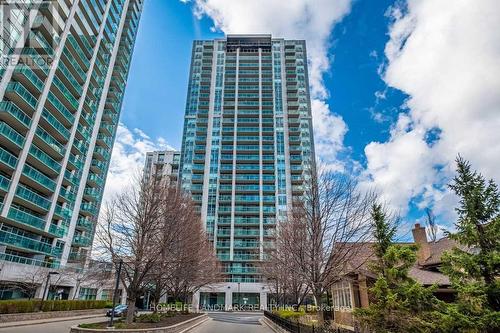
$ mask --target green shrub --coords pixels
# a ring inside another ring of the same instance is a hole
[[[299,311],[287,310],[280,310],[274,311],[274,313],[284,319],[292,320],[296,320],[300,317],[305,315],[305,311],[302,309],[297,310]]]
[[[103,300],[47,300],[42,302],[40,299],[29,300],[24,299],[20,300],[0,300],[0,314],[19,313],[23,313],[43,311],[45,312],[54,311],[67,311],[91,309],[100,309],[105,308],[108,302]]]

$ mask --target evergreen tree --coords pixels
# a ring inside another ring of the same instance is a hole
[[[457,291],[458,297],[456,304],[449,306],[448,312],[453,318],[453,326],[461,331],[480,332],[500,332],[500,204],[500,194],[497,186],[493,180],[487,181],[481,174],[471,170],[470,163],[459,156],[456,161],[457,165],[457,174],[449,186],[460,199],[460,204],[456,211],[459,217],[455,224],[456,232],[447,234],[460,245],[444,255],[442,271],[449,276],[453,287]]]
[[[375,242],[374,251],[377,257],[371,268],[377,275],[376,283],[370,290],[370,306],[366,308],[359,308],[355,310],[355,316],[360,322],[361,326],[374,333],[421,332],[441,332],[440,323],[440,314],[437,310],[444,305],[432,295],[434,288],[424,287],[408,276],[409,269],[415,264],[417,246],[395,244],[394,239],[397,225],[394,219],[388,216],[381,205],[376,204],[372,208],[372,216]]]

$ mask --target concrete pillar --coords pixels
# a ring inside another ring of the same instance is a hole
[[[260,295],[260,309],[263,310],[267,310],[267,292],[261,292]]]
[[[225,310],[228,311],[232,309],[232,302],[233,304],[232,295],[233,291],[229,288],[225,290]]]

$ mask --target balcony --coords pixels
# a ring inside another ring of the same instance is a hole
[[[43,119],[53,130],[52,132],[55,137],[62,141],[67,142],[69,138],[70,134],[69,130],[55,117],[46,109],[44,108],[42,112],[42,116],[41,119]]]
[[[23,170],[23,175],[28,178],[27,182],[30,186],[38,188],[40,190],[40,187],[42,187],[41,189],[47,191],[52,192],[55,190],[56,184],[52,179],[48,177],[44,174],[31,166],[25,163]]]
[[[34,112],[37,106],[37,100],[21,83],[17,82],[10,82],[7,87],[5,94],[6,96],[23,110],[30,110]]]
[[[97,214],[97,205],[94,204],[89,202],[87,203],[82,203],[80,207],[80,212],[88,216],[96,216]]]
[[[14,207],[10,207],[7,217],[15,221],[35,228],[40,230],[44,230],[45,228],[46,223],[45,219],[42,218],[32,214],[26,211],[21,210]]]
[[[65,147],[57,140],[50,134],[41,127],[37,127],[36,131],[36,135],[34,138],[34,142],[39,146],[45,149],[46,152],[52,152],[52,157],[58,158],[62,158],[65,152]]]
[[[72,214],[72,209],[67,207],[64,207],[58,203],[55,208],[54,212],[54,216],[55,215],[62,219],[67,219],[71,218]]]
[[[78,218],[76,226],[77,228],[89,231],[92,231],[94,227],[93,222],[85,218],[79,217],[81,218]]]
[[[29,128],[31,123],[31,118],[28,116],[19,108],[13,103],[8,101],[2,101],[0,104],[0,120],[7,121],[18,130],[25,129]]]
[[[60,163],[55,160],[47,154],[40,149],[34,145],[31,145],[29,153],[32,158],[33,156],[33,162],[36,162],[38,168],[43,171],[52,175],[56,175],[60,172],[61,167]]]
[[[64,236],[66,233],[66,228],[62,227],[59,226],[55,224],[51,224],[49,228],[49,233],[57,237],[64,237]]]
[[[58,119],[65,121],[67,126],[71,126],[73,124],[74,120],[74,116],[60,101],[56,96],[56,95],[51,92],[49,92],[47,98],[47,99],[53,107],[58,113],[61,117]]]
[[[84,236],[80,234],[78,234],[73,237],[72,245],[79,247],[87,247],[91,245],[91,239],[88,237]]]
[[[17,157],[12,154],[6,150],[0,147],[0,166],[4,166],[8,168],[9,169],[13,169],[16,167],[17,161]]]
[[[0,191],[7,192],[9,188],[10,184],[10,179],[1,174],[0,175]]]
[[[63,198],[66,200],[64,201],[70,202],[74,201],[76,198],[76,194],[73,190],[69,190],[65,188],[61,188],[60,191],[59,195]]]
[[[17,150],[22,149],[24,142],[25,138],[6,123],[4,122],[0,122],[0,138],[2,138],[2,142],[6,145],[5,146],[13,150]]]
[[[20,264],[29,265],[47,268],[51,268],[56,269],[60,267],[60,265],[59,261],[47,261],[34,259],[26,257],[9,254],[4,253],[0,253],[0,260],[7,261]]]
[[[228,274],[254,274],[259,273],[259,269],[256,267],[231,267],[225,269],[224,272]]]
[[[259,261],[260,259],[260,255],[258,254],[234,254],[233,259],[235,261]]]
[[[0,230],[0,242],[11,246],[25,250],[29,250],[49,255],[56,256],[60,253],[60,250],[55,248],[48,244],[38,240],[16,234],[8,231]]]
[[[51,201],[45,197],[29,189],[25,186],[19,183],[16,190],[16,196],[28,205],[33,209],[37,209],[46,212],[48,211],[50,207]]]
[[[97,142],[105,144],[108,148],[111,148],[112,146],[112,140],[113,140],[111,136],[108,136],[101,133],[99,133],[97,137]]]
[[[87,180],[90,184],[96,186],[101,187],[104,183],[104,179],[100,176],[97,174],[93,173],[89,173]]]
[[[23,83],[27,87],[31,88],[31,91],[40,94],[43,89],[44,82],[40,79],[30,67],[24,66],[17,66],[13,74],[14,78],[18,81]]]

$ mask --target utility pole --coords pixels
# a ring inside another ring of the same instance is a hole
[[[116,299],[117,295],[117,291],[119,287],[119,284],[122,266],[123,261],[124,260],[120,259],[118,266],[116,279],[114,292],[113,295],[112,306],[110,320],[109,327],[113,327],[114,315]]]

